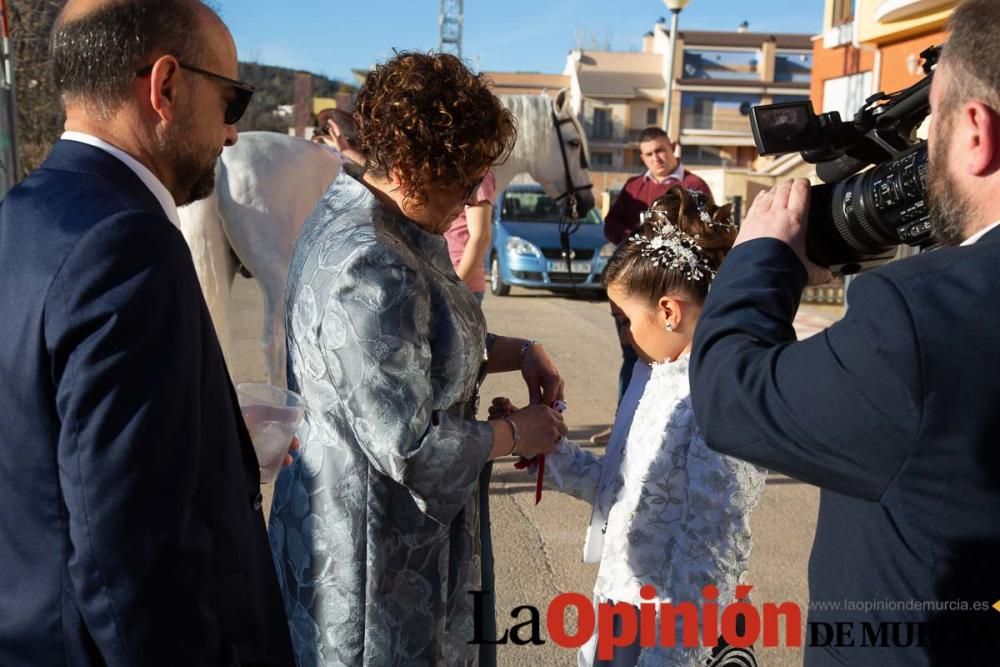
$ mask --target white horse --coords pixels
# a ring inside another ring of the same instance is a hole
[[[264,322],[262,345],[268,382],[284,387],[286,379],[284,308],[284,290],[295,241],[308,216],[341,169],[340,161],[330,150],[304,140],[275,133],[249,132],[240,134],[237,144],[224,150],[218,165],[215,191],[209,198],[180,209],[183,233],[189,245],[202,288],[225,355],[230,362],[229,314],[232,283],[240,263],[256,278],[263,292]],[[519,173],[527,173],[553,197],[573,201],[579,215],[585,214],[594,204],[587,164],[586,138],[563,89],[554,101],[547,94],[499,96],[518,121],[518,138],[510,158],[494,167],[498,193]]]

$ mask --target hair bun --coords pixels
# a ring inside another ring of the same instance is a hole
[[[663,212],[675,227],[692,238],[713,270],[717,270],[736,238],[737,228],[732,219],[732,205],[717,206],[710,195],[687,189],[679,185],[674,185],[667,192],[652,203],[650,210]],[[652,230],[641,230],[641,234]]]

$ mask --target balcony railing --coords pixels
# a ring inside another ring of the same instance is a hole
[[[624,141],[625,135],[625,130],[623,124],[619,121],[612,120],[605,122],[595,123],[591,120],[584,122],[584,127],[588,140],[595,141],[607,141],[620,142]]]
[[[751,134],[751,128],[748,118],[717,118],[711,115],[694,113],[682,113],[681,120],[681,131],[701,130],[743,134]]]

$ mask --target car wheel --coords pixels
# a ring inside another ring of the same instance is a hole
[[[491,293],[496,296],[507,296],[510,292],[510,286],[504,283],[501,276],[501,271],[499,259],[497,255],[493,254],[491,258],[490,267],[490,283]]]

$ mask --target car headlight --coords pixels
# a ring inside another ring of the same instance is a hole
[[[610,258],[613,254],[616,248],[616,245],[612,243],[605,243],[601,248],[599,253],[599,257],[603,259]]]
[[[507,241],[506,245],[507,251],[514,255],[541,257],[542,253],[537,246],[518,237],[510,237]]]

